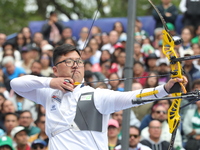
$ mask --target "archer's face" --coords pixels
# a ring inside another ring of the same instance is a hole
[[[73,66],[70,66],[72,67],[67,66],[65,62],[61,63],[53,67],[54,75],[57,77],[67,77],[71,78],[73,77],[74,82],[79,82],[81,83],[83,79],[84,75],[84,67],[79,67],[75,62]],[[67,54],[60,57],[57,62],[59,62],[69,58],[75,60],[80,59],[80,57],[76,51],[74,51],[67,53]]]

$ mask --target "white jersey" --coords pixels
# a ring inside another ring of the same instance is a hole
[[[46,133],[49,138],[49,150],[92,150],[96,149],[103,150],[108,150],[107,126],[110,114],[117,111],[125,109],[130,108],[137,105],[132,103],[136,99],[136,95],[142,93],[155,90],[158,90],[160,93],[146,97],[147,98],[163,97],[169,94],[165,90],[163,85],[153,88],[127,92],[122,92],[114,91],[106,89],[95,89],[91,87],[79,85],[75,88],[73,92],[69,92],[63,93],[62,91],[50,88],[50,82],[52,78],[46,77],[39,77],[30,75],[26,75],[12,80],[11,85],[12,89],[17,93],[22,96],[44,106],[46,110]],[[93,107],[97,110],[96,112],[98,117],[97,119],[93,117],[93,113],[91,113],[92,119],[90,116],[82,117],[85,112],[84,111],[92,112],[92,108],[86,108],[89,106],[83,104],[86,104],[92,100],[95,102]],[[84,105],[83,109],[85,109],[77,116],[76,112],[80,109],[77,106],[79,102]],[[80,124],[81,123],[77,124],[77,118],[83,118],[84,121]],[[86,124],[92,131],[87,129],[82,126],[82,124]],[[99,125],[94,123],[99,120],[102,123]],[[85,123],[85,120],[89,121],[89,124]],[[98,128],[90,124],[92,124],[99,126]]]

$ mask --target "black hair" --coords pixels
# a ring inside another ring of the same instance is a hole
[[[200,85],[200,79],[196,79],[198,80],[194,80],[192,84],[192,89],[194,90],[195,85]]]
[[[50,16],[57,14],[55,11],[51,11],[50,14]]]
[[[2,48],[3,47],[4,50],[7,45],[11,45],[12,47],[12,51],[16,50],[15,49],[15,47],[14,43],[7,41],[3,44]]]
[[[16,117],[18,121],[19,117],[19,115],[17,113],[7,112],[9,113],[5,113],[3,116],[3,122],[5,122],[5,118],[9,115],[12,115]]]
[[[145,67],[143,63],[139,61],[134,61],[134,64],[133,65],[139,64],[140,66],[144,68]]]
[[[43,117],[47,116],[44,114],[40,114],[39,116],[38,114],[37,120],[36,118],[35,124],[39,123],[41,118],[41,117],[45,116]]]
[[[21,111],[19,116],[20,116],[24,113],[28,112],[31,116],[32,119],[32,113],[28,110],[23,110],[25,111]]]
[[[61,56],[73,51],[76,51],[77,52],[79,56],[81,56],[80,52],[77,50],[75,46],[68,44],[63,44],[63,45],[56,47],[53,53],[53,64],[55,65],[56,64],[58,60]]]
[[[73,29],[71,27],[67,26],[66,27],[65,26],[63,30],[68,29]]]
[[[41,62],[39,61],[41,60],[34,60],[31,65],[31,67],[32,67],[34,63],[38,63],[42,66]]]
[[[130,126],[130,128],[134,128],[134,129],[138,130],[139,134],[140,135],[141,135],[141,131],[138,127],[133,125],[134,126]]]
[[[91,66],[92,66],[92,63],[91,62],[87,60],[88,61],[84,61],[84,66],[88,64]]]
[[[75,47],[76,45],[77,47],[77,42],[71,37],[69,37],[65,39],[64,42],[66,42],[66,40],[71,40]]]
[[[0,93],[1,98],[2,96],[6,101],[6,99],[3,93]]]

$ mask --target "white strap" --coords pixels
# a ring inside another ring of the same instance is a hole
[[[73,125],[66,125],[68,126],[64,126],[59,129],[56,130],[51,133],[52,138],[53,137],[58,134],[65,131],[70,129],[73,128]]]

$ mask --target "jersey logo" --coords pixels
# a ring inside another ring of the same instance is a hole
[[[54,105],[56,104],[52,105],[50,110],[51,112],[56,110],[56,105]]]

